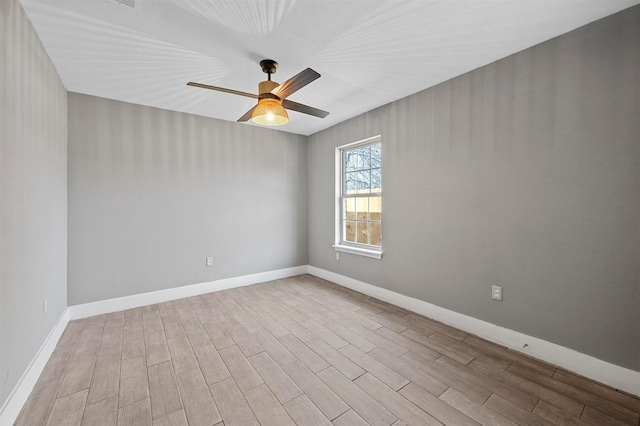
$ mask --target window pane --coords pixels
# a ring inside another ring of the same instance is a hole
[[[368,244],[368,226],[367,222],[356,222],[357,224],[357,242],[360,243],[364,244]]]
[[[368,213],[369,207],[368,198],[357,198],[356,200],[357,218],[359,220],[367,220],[368,218]]]
[[[381,197],[370,197],[369,200],[369,215],[368,219],[370,220],[381,221]]]
[[[370,191],[370,172],[371,171],[367,170],[365,171],[361,171],[357,172],[358,185],[357,183],[358,194],[359,193],[369,193]]]
[[[344,232],[344,240],[346,241],[355,242],[356,240],[356,222],[350,221],[345,221]]]
[[[347,198],[345,199],[344,200],[344,208],[343,215],[344,219],[349,219],[353,220],[356,219],[356,203],[357,199],[353,198]]]
[[[373,168],[377,168],[381,167],[381,146],[380,144],[376,144],[371,146],[371,167]]]
[[[357,152],[356,150],[353,150],[349,151],[344,151],[344,170],[347,171],[355,171],[357,168]]]
[[[370,183],[372,192],[381,192],[381,171],[378,167],[377,169],[372,169],[371,172],[371,181]]]
[[[381,227],[379,222],[369,222],[369,243],[370,245],[379,246],[381,245]]]
[[[347,173],[343,176],[345,176],[344,181],[345,188],[344,189],[344,193],[348,194],[352,194],[357,192],[356,191],[358,183],[357,175],[359,175],[355,172],[351,172],[353,173]]]
[[[365,147],[361,148],[358,149],[358,168],[359,170],[368,169],[371,167],[371,149],[370,145]]]

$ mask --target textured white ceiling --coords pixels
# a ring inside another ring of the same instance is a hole
[[[248,98],[186,86],[189,80],[257,94],[257,83],[265,78],[258,64],[261,59],[275,59],[281,65],[273,79],[282,82],[309,66],[323,76],[291,96],[290,100],[330,111],[325,120],[291,111],[290,122],[278,130],[309,135],[364,112],[419,91],[636,4],[639,0],[362,0],[136,0],[135,9],[109,0],[20,0],[69,91],[233,121],[250,109],[255,101]]]

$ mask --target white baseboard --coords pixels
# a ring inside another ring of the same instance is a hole
[[[144,306],[208,293],[238,287],[295,276],[307,273],[308,265],[300,266],[230,278],[161,290],[145,293],[71,306],[69,308],[70,320],[72,320]]]
[[[455,327],[511,349],[533,357],[629,393],[640,396],[640,372],[618,366],[568,348],[478,319],[443,308],[421,300],[410,297],[329,271],[311,266],[308,266],[308,273],[351,289]],[[528,351],[521,350],[526,342]]]
[[[28,398],[65,329],[69,321],[69,311],[67,307],[62,314],[30,363],[7,399],[0,409],[0,425],[12,425],[15,421],[21,410]]]

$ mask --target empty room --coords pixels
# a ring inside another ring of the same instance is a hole
[[[436,425],[640,425],[640,0],[0,0],[0,426],[27,426]]]

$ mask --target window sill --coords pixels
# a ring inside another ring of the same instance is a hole
[[[368,257],[370,258],[381,259],[383,252],[380,250],[375,250],[362,248],[358,247],[350,246],[335,244],[337,245],[333,245],[334,249],[338,252],[342,252],[357,255]]]

